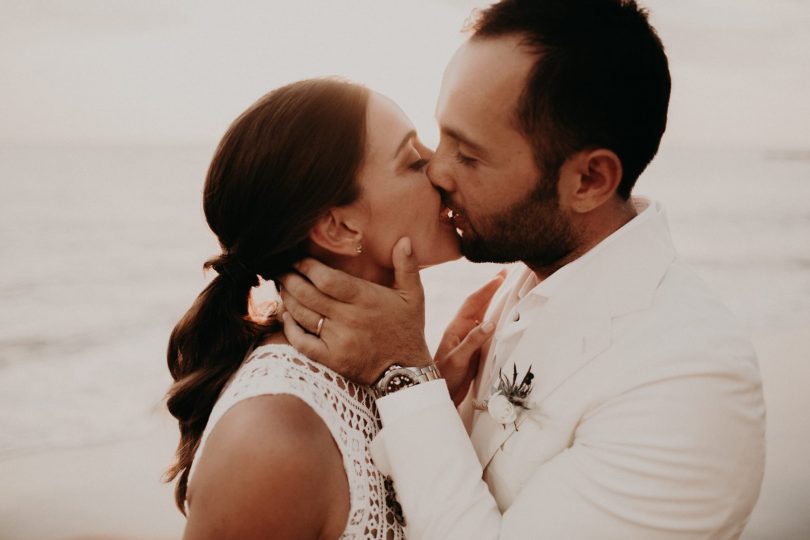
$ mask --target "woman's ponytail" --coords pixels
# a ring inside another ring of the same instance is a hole
[[[257,275],[249,271],[238,259],[224,255],[206,262],[205,268],[213,268],[218,274],[196,299],[192,306],[174,328],[168,344],[167,357],[169,370],[175,382],[169,390],[167,402],[169,411],[179,421],[180,437],[175,462],[166,474],[167,481],[179,477],[175,492],[176,505],[183,511],[189,472],[192,461],[213,406],[226,383],[236,370],[255,341],[267,328],[249,319],[248,308],[250,290],[259,283]]]
[[[167,480],[178,479],[175,495],[179,509],[184,510],[190,467],[212,409],[221,392],[250,349],[267,333],[281,329],[277,320],[262,325],[248,318],[250,289],[259,283],[258,276],[270,281],[291,270],[293,263],[308,254],[310,230],[329,209],[354,203],[360,194],[358,175],[365,147],[366,115],[369,92],[364,87],[337,80],[313,79],[286,85],[267,94],[234,121],[219,144],[208,171],[203,196],[203,208],[207,222],[224,252],[204,265],[218,272],[173,330],[167,349],[168,367],[175,382],[169,390],[167,406],[180,425],[180,438],[174,463],[166,474]]]

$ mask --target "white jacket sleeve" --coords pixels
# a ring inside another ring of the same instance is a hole
[[[391,475],[406,519],[406,534],[413,539],[475,539],[479,540],[545,538],[552,539],[627,538],[664,539],[737,538],[757,497],[764,464],[764,443],[757,389],[753,387],[749,404],[737,381],[724,387],[736,389],[733,403],[724,402],[723,382],[712,378],[676,377],[643,386],[604,402],[582,418],[569,448],[526,472],[527,482],[510,507],[502,515],[482,476],[482,467],[444,385],[436,384],[417,393],[410,388],[397,393],[398,406],[410,402],[409,408],[380,406],[384,428],[373,442],[371,453],[380,470]]]
[[[440,380],[400,391],[377,401],[384,428],[371,444],[371,451],[375,464],[383,473],[392,477],[398,500],[403,507],[406,521],[406,537],[411,538],[459,539],[482,538],[497,538],[501,517],[495,502],[482,478],[482,468],[461,420],[453,404],[444,381]]]

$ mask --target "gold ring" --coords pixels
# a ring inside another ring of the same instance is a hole
[[[316,328],[315,335],[319,338],[324,324],[325,319],[326,318],[322,316],[319,320]]]

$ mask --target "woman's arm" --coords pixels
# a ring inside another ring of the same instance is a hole
[[[285,395],[267,395],[248,399],[233,406],[218,422],[207,441],[189,488],[189,511],[184,540],[221,539],[262,539],[270,537],[284,539],[338,538],[345,528],[350,505],[348,484],[340,452],[325,424],[312,409],[296,397]]]

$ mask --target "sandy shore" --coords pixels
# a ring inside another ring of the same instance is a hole
[[[161,474],[169,463],[176,443],[176,429],[168,414],[155,412],[154,429],[147,436],[106,445],[51,451],[0,461],[0,539],[9,540],[160,540],[182,537],[184,519],[173,504],[173,487],[160,481]]]
[[[175,425],[164,412],[155,411],[154,429],[142,437],[112,444],[45,452],[6,460],[0,463],[0,532],[3,540],[152,540],[178,538],[182,535],[183,519],[174,507],[171,486],[160,483],[160,477],[171,457],[176,440]],[[810,321],[754,337],[760,358],[768,408],[768,465],[761,498],[743,538],[747,540],[804,540],[810,537],[810,518],[806,511],[810,506],[810,466],[806,457],[810,454],[810,425],[802,419],[810,408],[810,395],[804,390],[810,378],[810,343],[804,329],[810,327]]]

